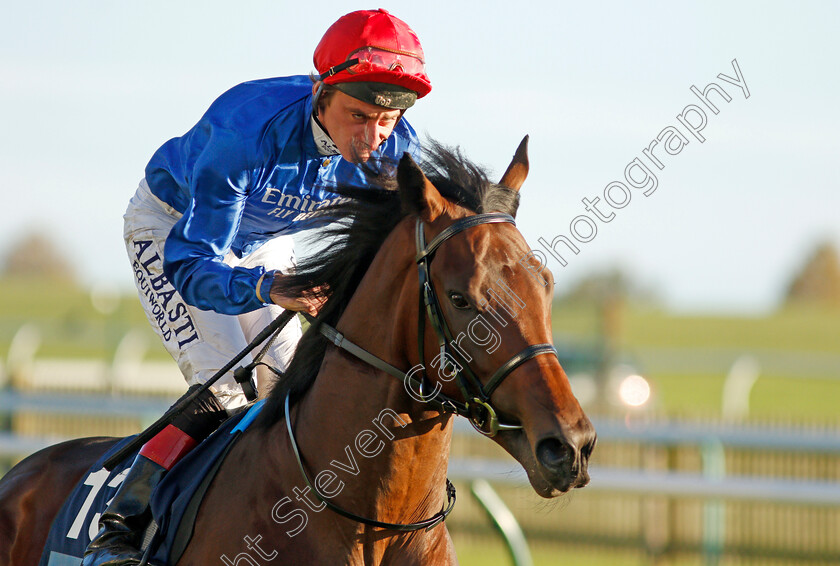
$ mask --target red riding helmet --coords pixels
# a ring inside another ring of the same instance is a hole
[[[431,84],[426,73],[424,55],[419,39],[407,24],[383,9],[374,11],[366,10],[352,12],[342,17],[327,30],[315,50],[313,60],[322,82],[333,85],[345,85],[355,92],[365,86],[350,83],[367,83],[391,85],[416,93],[416,98],[421,98],[430,92]],[[383,106],[390,106],[376,101]]]

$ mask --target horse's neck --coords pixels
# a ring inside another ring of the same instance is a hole
[[[451,418],[425,409],[412,401],[401,381],[358,360],[345,352],[331,348],[312,387],[298,405],[292,417],[311,476],[326,470],[338,476],[328,488],[335,491],[340,480],[345,485],[332,502],[365,517],[390,523],[408,523],[432,517],[445,503],[445,482],[451,431]],[[393,252],[378,255],[356,293],[371,300],[350,302],[338,328],[345,336],[377,356],[406,371],[415,362],[417,311],[416,286],[411,290],[415,266],[410,252],[413,243],[411,230],[402,230],[388,248]]]
[[[342,355],[330,355],[324,365],[326,379],[319,379],[298,407],[292,418],[311,477],[327,469],[338,477],[329,489],[336,489],[340,480],[346,485],[331,502],[368,518],[391,523],[407,523],[429,518],[440,510],[445,502],[445,482],[451,433],[450,419],[435,412],[412,414],[402,383],[386,374],[363,367]]]

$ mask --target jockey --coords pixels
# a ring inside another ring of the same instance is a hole
[[[338,198],[330,189],[338,183],[365,186],[365,175],[359,164],[371,158],[397,160],[407,151],[418,157],[419,145],[415,132],[403,118],[404,111],[431,90],[420,42],[408,25],[384,10],[350,12],[327,29],[313,55],[317,74],[248,81],[222,94],[189,132],[162,145],[152,158],[126,212],[124,239],[142,304],[152,325],[193,389],[201,386],[285,309],[316,313],[325,297],[319,288],[300,298],[279,293],[276,285],[296,264],[291,235],[316,225],[312,212]],[[150,492],[171,467],[247,400],[230,372],[143,447],[100,522],[101,530],[86,549],[84,566],[139,564],[141,531],[148,522]],[[284,371],[302,332],[297,318],[292,318],[263,360]]]

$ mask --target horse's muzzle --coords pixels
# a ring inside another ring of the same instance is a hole
[[[591,424],[587,421],[584,425],[573,431],[569,431],[565,437],[552,436],[544,438],[537,443],[536,450],[536,456],[539,463],[545,470],[547,478],[551,478],[551,483],[561,491],[582,487],[589,483],[588,462],[596,441],[596,434]]]

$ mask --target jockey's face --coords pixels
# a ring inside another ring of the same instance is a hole
[[[340,91],[335,91],[327,102],[325,107],[319,112],[318,117],[343,157],[351,161],[366,162],[370,156],[391,134],[402,114],[402,110],[385,108],[361,101]]]

